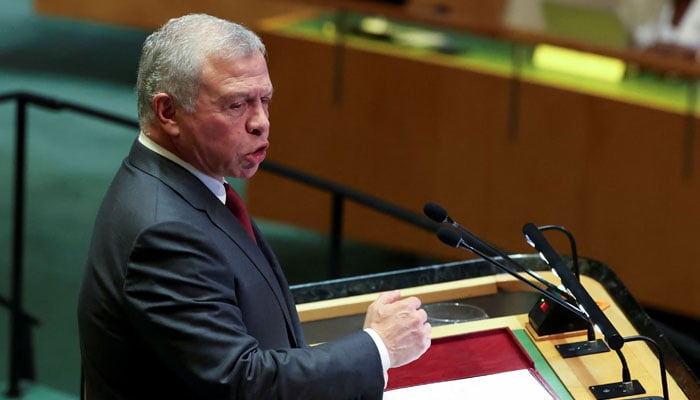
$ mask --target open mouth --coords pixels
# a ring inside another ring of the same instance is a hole
[[[257,148],[256,150],[248,154],[257,162],[262,162],[264,159],[266,155],[267,150],[269,146],[269,144],[265,144]]]

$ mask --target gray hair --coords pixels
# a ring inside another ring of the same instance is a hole
[[[140,60],[136,87],[139,119],[142,128],[155,120],[155,114],[152,108],[152,100],[157,93],[168,93],[186,110],[190,112],[194,111],[194,104],[201,82],[201,74],[204,62],[211,54],[226,59],[234,59],[247,56],[257,50],[266,55],[266,49],[260,38],[253,32],[238,24],[205,14],[191,14],[182,17],[171,19],[159,29],[148,36],[144,43]]]

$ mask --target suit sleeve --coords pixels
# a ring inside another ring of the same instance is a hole
[[[229,264],[234,260],[229,251],[213,244],[210,237],[192,223],[168,222],[151,227],[139,235],[129,256],[124,287],[127,313],[137,332],[173,372],[181,377],[194,391],[209,398],[232,399],[381,399],[384,381],[380,358],[375,344],[367,333],[359,331],[344,338],[311,348],[289,349],[260,349],[256,339],[247,333],[236,292],[235,277]]]

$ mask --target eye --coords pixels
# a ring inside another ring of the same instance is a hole
[[[234,101],[229,104],[228,111],[232,116],[240,116],[244,114],[246,112],[248,104],[244,101]]]

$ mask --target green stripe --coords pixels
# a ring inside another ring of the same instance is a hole
[[[688,114],[692,105],[695,116],[700,110],[700,101],[690,101],[689,91],[694,90],[697,97],[699,88],[694,87],[694,80],[674,77],[663,77],[651,71],[640,71],[630,68],[621,82],[614,83],[553,71],[539,69],[532,64],[532,53],[535,45],[516,45],[512,42],[484,37],[459,31],[402,22],[391,21],[396,29],[420,29],[443,33],[448,36],[455,49],[455,54],[443,54],[428,48],[411,48],[395,44],[388,41],[351,34],[346,39],[346,45],[368,51],[462,68],[500,76],[509,77],[513,75],[513,50],[514,46],[523,51],[524,56],[519,77],[523,81],[534,83],[594,96],[612,99],[622,102],[680,114]],[[334,19],[332,14],[295,22],[279,29],[289,35],[330,44],[337,43],[333,29],[325,31],[324,26],[333,26]],[[356,25],[363,15],[350,12],[347,17],[350,26]]]
[[[567,389],[552,369],[549,364],[534,344],[525,330],[521,329],[517,330],[513,330],[513,332],[533,361],[538,372],[560,398],[562,400],[573,400],[573,398]]]

